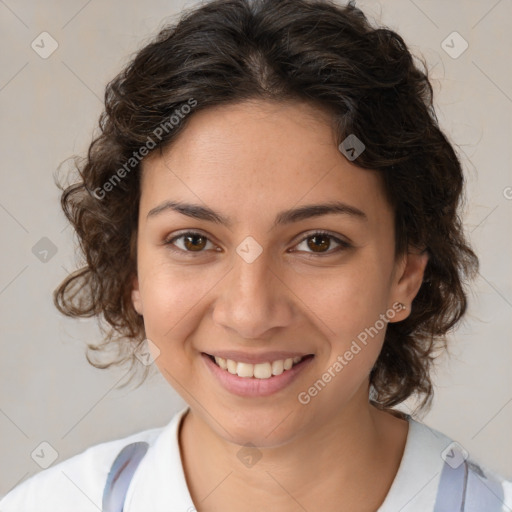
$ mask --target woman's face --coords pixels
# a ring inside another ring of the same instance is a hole
[[[138,277],[133,281],[133,304],[144,319],[146,334],[161,373],[191,406],[193,413],[221,437],[240,444],[249,442],[261,446],[277,445],[335,420],[344,412],[368,408],[368,377],[382,347],[387,321],[401,321],[408,315],[396,305],[398,301],[409,305],[420,287],[427,256],[411,255],[395,259],[394,214],[386,199],[379,173],[358,168],[339,151],[326,113],[306,104],[255,101],[197,111],[189,120],[189,124],[163,156],[155,152],[143,162],[138,233]]]

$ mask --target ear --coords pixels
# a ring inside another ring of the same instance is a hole
[[[136,311],[139,315],[143,315],[143,309],[140,291],[139,284],[138,276],[134,276],[132,282],[132,288],[131,297],[133,306]]]
[[[392,321],[400,321],[407,318],[411,310],[411,304],[418,292],[423,282],[424,273],[428,260],[429,256],[426,248],[422,251],[416,248],[410,247],[408,251],[395,266],[395,273],[393,279],[391,298],[392,297],[395,303],[400,302],[406,306],[397,313]]]

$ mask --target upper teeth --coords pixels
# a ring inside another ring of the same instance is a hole
[[[267,379],[274,375],[280,375],[286,370],[292,369],[293,364],[300,362],[303,358],[299,357],[289,358],[282,360],[278,360],[271,362],[267,362],[255,364],[240,362],[215,356],[215,362],[223,369],[234,375],[238,375],[240,377],[250,378],[254,377],[260,379]]]

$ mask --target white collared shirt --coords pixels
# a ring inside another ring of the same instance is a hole
[[[195,508],[188,490],[181,460],[178,436],[180,422],[189,407],[185,407],[173,417],[167,426],[143,431],[127,437],[93,446],[81,453],[45,470],[31,477],[17,486],[0,501],[0,512],[97,512],[102,510],[102,500],[105,483],[113,462],[123,447],[135,441],[147,441],[150,446],[134,475],[126,496],[124,512],[195,512]],[[449,437],[409,417],[409,430],[404,452],[399,469],[385,500],[377,512],[433,512],[442,468],[444,463],[441,454],[452,442]],[[491,474],[501,480],[505,496],[505,502],[502,508],[503,512],[512,511],[512,482],[505,481],[481,466],[487,474]]]

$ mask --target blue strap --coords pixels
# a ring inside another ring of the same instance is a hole
[[[442,471],[434,508],[434,512],[501,512],[504,499],[503,487],[500,482],[487,476],[478,465],[465,460],[454,469],[445,461]],[[123,448],[116,458],[109,472],[104,490],[102,505],[103,512],[123,512],[124,504],[129,485],[137,467],[148,450],[149,446],[147,442],[135,442]]]
[[[465,459],[461,464],[454,469],[445,461],[442,471],[434,508],[434,512],[502,512],[503,508],[504,496],[503,488],[500,482],[486,475],[479,466]]]
[[[503,485],[497,480],[485,474],[479,466],[468,461],[469,470],[466,497],[466,505],[465,512],[479,512],[483,510],[486,512],[502,512],[504,501],[504,494]]]
[[[148,442],[135,442],[124,447],[115,459],[109,472],[103,494],[102,507],[102,512],[123,512],[124,504],[129,485],[137,467],[149,448]]]
[[[457,467],[453,468],[445,461],[441,475],[434,510],[434,512],[464,512],[464,500],[467,483],[467,479],[468,467],[465,461]]]

